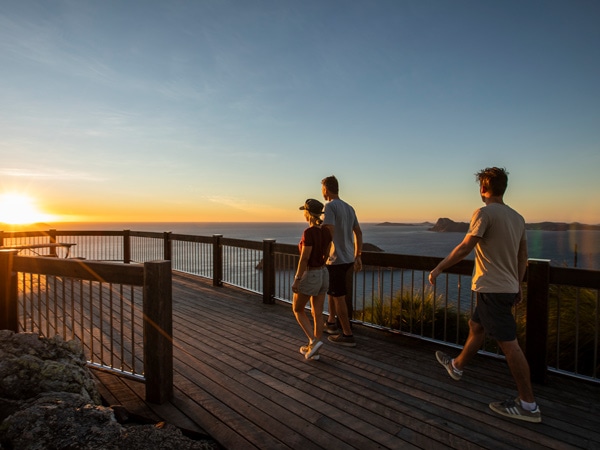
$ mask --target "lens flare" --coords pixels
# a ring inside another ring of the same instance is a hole
[[[8,192],[0,195],[0,223],[15,225],[33,224],[34,223],[50,220],[51,216],[40,211],[37,206],[35,200],[29,196],[24,194]]]

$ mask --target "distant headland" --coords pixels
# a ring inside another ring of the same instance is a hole
[[[433,226],[434,224],[430,222],[412,223],[405,223],[385,222],[381,222],[383,223],[378,223],[377,226],[428,226]]]
[[[379,226],[431,226],[427,231],[442,232],[464,232],[468,231],[469,223],[465,222],[456,222],[448,218],[439,218],[435,224],[430,222],[414,223],[399,223],[385,222],[377,224]],[[571,223],[557,222],[541,222],[537,223],[526,223],[526,230],[555,231],[582,230],[600,231],[600,225],[593,225],[583,224],[576,222]]]

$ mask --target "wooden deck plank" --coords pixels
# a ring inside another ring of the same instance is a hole
[[[125,378],[100,370],[94,370],[93,375],[99,383],[99,391],[108,406],[117,405],[127,405],[128,412],[136,416],[144,418],[149,421],[157,422],[161,420],[161,416],[154,412],[143,399],[136,385],[140,385],[143,391],[143,384],[139,382],[128,382]]]
[[[174,278],[174,368],[175,395],[173,401],[165,405],[146,404],[155,416],[184,428],[194,423],[228,449],[391,448],[480,448],[499,449],[510,448],[600,448],[600,385],[550,374],[547,384],[533,386],[544,416],[541,424],[522,423],[500,417],[489,410],[487,403],[517,395],[505,361],[478,355],[459,382],[452,381],[434,359],[434,351],[445,348],[439,344],[355,326],[357,348],[341,348],[325,342],[319,361],[305,361],[298,351],[305,339],[288,305],[264,305],[260,296],[231,287],[213,288],[210,283],[191,276],[176,274]],[[127,398],[140,410],[139,402],[143,402],[143,385],[127,379],[124,384],[136,383],[134,388],[104,381],[108,397]],[[455,354],[459,350],[446,348],[447,353]]]
[[[354,401],[336,400],[345,397],[345,387],[339,386],[318,376],[300,376],[307,362],[299,358],[299,353],[294,351],[277,361],[273,359],[253,371],[259,382],[258,386],[271,384],[276,387],[276,391],[286,394],[282,400],[287,408],[293,408],[291,398],[301,403],[303,408],[318,406],[319,411],[328,412],[332,418],[337,416],[342,411],[353,410],[362,415],[358,424],[359,428],[364,424],[379,427],[370,441],[385,441],[386,433],[393,436],[402,429],[396,422],[396,418],[392,421],[383,416],[374,415],[369,409],[374,404],[370,399],[364,398],[363,394],[356,393]],[[232,349],[232,344],[229,342],[218,350],[231,353],[232,364],[244,362],[250,367],[253,359],[261,357],[249,348],[246,355],[239,349]],[[203,339],[223,333],[223,327],[216,325],[206,329],[208,334]],[[352,438],[355,430],[344,427],[338,431],[353,443],[358,437]],[[323,400],[318,405],[315,399],[322,395],[327,396],[327,388],[332,392],[331,401]],[[316,375],[320,375],[323,367],[320,361],[307,363],[315,365]],[[268,351],[276,352],[281,346],[272,344]],[[331,424],[327,430],[322,431],[326,434],[335,434],[336,429],[331,429]],[[368,434],[372,428],[365,427],[363,431]],[[249,331],[242,339],[248,339]],[[223,340],[228,339],[225,333]]]

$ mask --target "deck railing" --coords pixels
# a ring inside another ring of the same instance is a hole
[[[171,260],[172,270],[211,279],[215,286],[232,285],[261,294],[265,304],[277,301],[292,302],[291,286],[299,257],[298,246],[278,243],[273,240],[254,241],[226,238],[221,235],[199,236],[149,232],[55,231],[45,233],[0,233],[0,245],[7,246],[32,242],[74,242],[70,256],[75,258],[112,260],[128,263],[140,263],[158,259]],[[348,303],[354,322],[378,328],[385,332],[407,334],[457,347],[463,345],[468,331],[468,318],[475,305],[475,298],[470,289],[473,261],[466,260],[456,265],[439,278],[435,288],[428,285],[427,274],[442,258],[372,252],[363,252],[364,271],[349,277],[348,284],[351,293]],[[520,340],[526,351],[534,380],[544,382],[547,369],[591,381],[600,382],[599,340],[600,320],[599,307],[600,271],[551,267],[548,261],[530,260],[523,286],[527,301],[515,309]],[[492,340],[487,339],[482,352],[500,356],[500,351]]]
[[[146,400],[156,403],[163,403],[172,397],[172,310],[171,261],[152,261],[141,264],[127,265],[104,262],[25,256],[19,256],[17,250],[0,250],[0,329],[8,329],[17,332],[33,332],[46,337],[62,336],[65,340],[77,338],[82,344],[88,363],[92,367],[117,373],[146,382]]]

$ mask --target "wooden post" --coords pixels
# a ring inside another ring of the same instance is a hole
[[[218,287],[223,287],[222,277],[223,279],[223,252],[221,240],[223,236],[219,234],[215,234],[213,237],[213,286]]]
[[[527,271],[527,311],[526,334],[526,355],[530,368],[531,380],[538,383],[546,384],[547,374],[548,321],[549,276],[550,272],[549,260],[543,260],[529,259]]]
[[[123,259],[125,264],[130,264],[131,262],[131,241],[130,230],[124,230],[123,233]]]
[[[348,316],[349,320],[353,320],[353,303],[354,297],[353,293],[354,275],[354,266],[351,266],[346,273],[346,292],[345,301],[347,308]]]
[[[263,242],[263,303],[268,304],[274,304],[275,288],[275,271],[274,250],[273,250],[276,240],[272,239],[264,239]]]
[[[164,245],[163,256],[164,260],[172,260],[172,245],[171,232],[164,232]]]
[[[14,250],[0,250],[0,329],[7,329],[17,333],[18,331],[18,315],[17,302],[18,298],[17,287],[17,274],[13,272],[13,258],[17,255],[18,251]]]
[[[52,244],[56,243],[56,238],[57,230],[55,229],[50,229],[48,235],[49,233],[49,240]],[[57,257],[57,251],[56,247],[50,247],[49,250],[49,255],[53,257]]]
[[[144,263],[144,288],[143,311],[144,320],[143,324],[144,342],[144,370],[146,382],[146,401],[153,403],[161,404],[173,399],[173,349],[172,296],[172,274],[170,261],[152,261]]]

